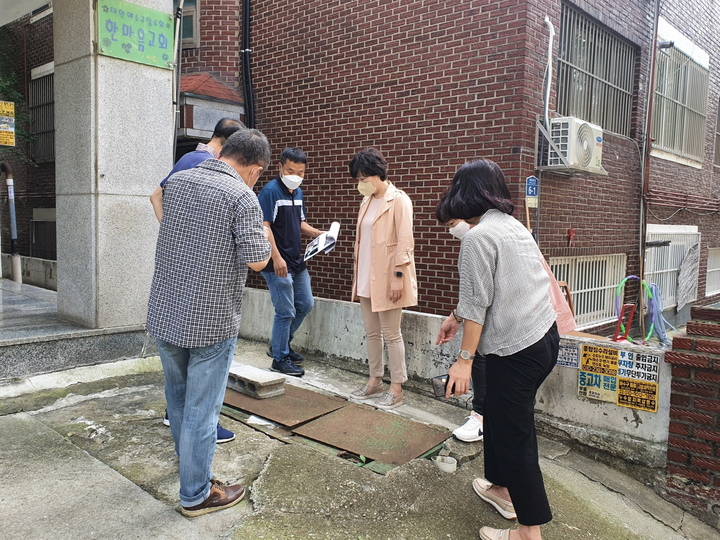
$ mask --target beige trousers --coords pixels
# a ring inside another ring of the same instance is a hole
[[[384,373],[383,358],[383,341],[387,346],[389,367],[391,383],[401,384],[408,380],[405,358],[405,349],[401,331],[402,308],[378,312],[372,312],[370,298],[359,297],[363,315],[367,340],[368,358],[370,377],[383,377]]]

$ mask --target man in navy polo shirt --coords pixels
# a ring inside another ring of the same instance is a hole
[[[199,143],[195,150],[184,155],[180,158],[167,176],[161,181],[159,186],[153,192],[150,197],[151,202],[158,221],[162,221],[162,209],[163,191],[165,184],[171,175],[177,172],[187,170],[195,167],[204,161],[210,158],[217,159],[226,140],[233,134],[244,126],[239,120],[227,117],[225,117],[218,121],[214,129],[211,139],[207,144]]]
[[[281,155],[278,167],[278,175],[264,186],[258,196],[263,213],[264,225],[270,229],[269,239],[272,249],[271,259],[261,273],[267,282],[275,312],[269,354],[273,359],[271,370],[300,378],[305,372],[297,364],[303,360],[302,356],[291,349],[290,344],[295,333],[314,305],[310,279],[301,248],[301,235],[315,238],[323,232],[307,224],[302,191],[299,187],[304,177],[308,159],[300,148],[286,148]]]

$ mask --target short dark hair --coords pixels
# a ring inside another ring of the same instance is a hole
[[[280,157],[280,163],[284,165],[287,160],[291,161],[295,163],[301,163],[307,165],[308,163],[307,157],[303,150],[299,148],[295,147],[289,147],[284,149]]]
[[[271,156],[270,147],[267,138],[260,131],[253,129],[242,128],[230,136],[224,144],[220,153],[220,157],[226,157],[236,160],[241,166],[258,165],[265,167],[270,163]]]
[[[240,129],[246,127],[239,120],[227,117],[224,117],[217,122],[212,135],[212,138],[221,138],[226,140],[233,134]]]
[[[367,148],[357,153],[349,163],[349,170],[352,178],[357,178],[359,173],[366,177],[373,176],[378,176],[383,181],[387,179],[388,164],[381,152],[374,148]]]
[[[456,172],[452,180],[450,188],[443,194],[436,208],[436,217],[442,224],[454,219],[461,219],[466,220],[480,216],[490,209],[496,209],[507,214],[512,214],[514,209],[503,172],[497,164],[491,160],[481,159],[466,163]]]

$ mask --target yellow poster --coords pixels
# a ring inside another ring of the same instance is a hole
[[[15,107],[13,102],[4,101],[0,101],[0,146],[15,146]]]
[[[621,350],[618,367],[618,396],[617,405],[644,410],[651,412],[657,412],[658,403],[660,356],[656,354],[642,353]]]
[[[582,345],[578,383],[578,395],[594,399],[617,403],[617,383],[619,350],[613,348],[588,345]]]
[[[617,405],[643,410],[656,413],[658,409],[658,391],[659,387],[658,383],[648,382],[623,378],[618,378],[618,384]]]

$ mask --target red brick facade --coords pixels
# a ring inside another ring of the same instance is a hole
[[[335,218],[342,222],[344,236],[334,253],[310,261],[316,296],[345,300],[349,298],[355,218],[360,199],[348,174],[346,165],[357,150],[372,145],[384,152],[390,164],[390,179],[409,194],[414,204],[420,311],[445,313],[452,307],[457,291],[455,263],[459,244],[434,219],[434,206],[457,168],[467,160],[484,156],[500,163],[516,197],[518,217],[524,220],[523,193],[524,178],[534,173],[535,118],[542,113],[542,93],[548,33],[543,21],[546,14],[559,29],[561,2],[509,0],[484,5],[456,0],[431,5],[416,1],[287,2],[280,5],[267,0],[253,1],[252,44],[258,127],[269,136],[275,156],[287,145],[304,147],[311,161],[305,186],[309,223],[324,228]],[[589,16],[633,45],[637,53],[631,139],[605,132],[603,161],[608,177],[542,175],[539,240],[546,257],[627,253],[627,274],[638,274],[639,216],[642,190],[641,156],[653,27],[652,5],[638,0],[617,4],[581,0],[573,3]],[[717,195],[720,180],[709,164],[702,171],[652,158],[651,187],[695,191],[700,184],[705,196]],[[698,304],[719,300],[703,296],[708,245],[718,241],[719,216],[702,216],[681,211],[670,223],[699,225],[703,237]],[[709,26],[688,36],[708,51],[720,50],[720,44]],[[710,155],[718,93],[717,80],[711,84],[708,112],[708,147]],[[653,207],[647,221],[658,224],[667,215]],[[249,279],[250,286],[264,287],[263,279],[256,275]],[[576,230],[572,247],[568,247],[567,230]],[[555,83],[549,109],[554,110]],[[678,186],[678,175],[688,180]],[[634,284],[626,291],[632,296]]]
[[[687,326],[687,334],[673,339],[673,351],[665,354],[665,360],[673,365],[673,372],[667,463],[667,495],[679,504],[717,527],[717,510],[720,506],[720,309],[694,307],[691,311],[692,320]]]

